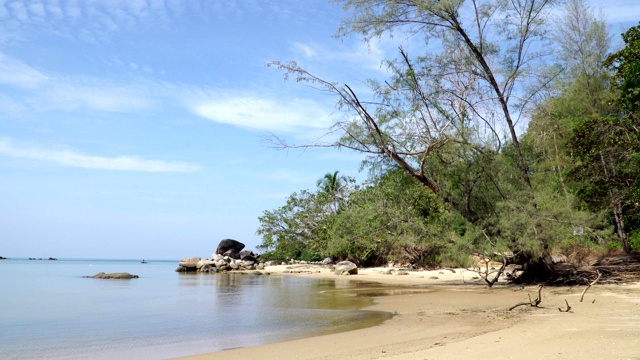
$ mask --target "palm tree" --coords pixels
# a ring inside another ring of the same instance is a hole
[[[328,173],[322,178],[317,181],[317,186],[320,192],[325,194],[329,197],[330,201],[330,208],[333,213],[337,213],[339,207],[345,200],[344,196],[346,191],[346,187],[348,180],[346,176],[342,175],[339,176],[339,171],[335,171],[334,173]]]

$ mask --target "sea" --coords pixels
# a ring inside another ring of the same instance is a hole
[[[0,259],[0,359],[165,359],[270,343],[373,326],[387,320],[391,314],[363,309],[374,302],[368,293],[381,294],[379,290],[372,292],[362,291],[372,284],[336,279],[322,280],[288,276],[193,273],[175,272],[179,260],[125,260],[69,259],[48,260]],[[84,278],[99,273],[128,272],[140,277],[128,280]]]

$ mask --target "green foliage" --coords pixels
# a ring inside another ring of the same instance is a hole
[[[258,248],[274,252],[268,255],[277,260],[309,258],[316,258],[321,257],[327,231],[330,226],[330,218],[326,213],[328,199],[320,194],[307,191],[300,191],[289,196],[285,205],[278,209],[271,211],[264,211],[263,215],[259,218],[260,226],[256,233],[262,236],[263,241]]]
[[[615,72],[614,79],[616,83],[616,87],[620,92],[620,102],[627,111],[634,112],[640,109],[640,25],[631,28],[621,35],[626,46],[622,50],[610,55],[606,60],[604,64]]]
[[[438,246],[431,242],[428,224],[429,219],[438,217],[442,209],[443,203],[422,184],[405,172],[395,169],[387,172],[380,178],[372,180],[371,184],[351,196],[347,207],[336,216],[331,232],[331,238],[327,248],[334,257],[348,259],[363,265],[380,265],[390,261],[406,260],[407,255],[405,250],[418,246],[431,245],[431,252],[437,253]]]

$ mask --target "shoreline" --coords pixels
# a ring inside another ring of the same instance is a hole
[[[374,305],[363,310],[385,311],[394,314],[392,318],[376,326],[344,332],[286,341],[245,348],[240,348],[177,358],[185,360],[250,359],[330,359],[338,357],[349,359],[467,359],[471,358],[514,359],[520,358],[535,359],[559,358],[565,359],[603,358],[612,359],[640,359],[640,283],[624,285],[593,285],[585,295],[584,302],[579,302],[584,287],[544,287],[542,294],[543,299],[539,307],[521,306],[509,312],[511,306],[537,298],[538,286],[520,287],[499,283],[490,289],[471,271],[463,269],[427,271],[412,271],[405,274],[385,268],[359,269],[358,275],[336,276],[328,269],[311,265],[269,266],[265,271],[275,276],[295,276],[313,278],[329,278],[341,281],[360,281],[390,285],[397,288],[397,293],[374,297]],[[560,312],[557,308],[566,309],[565,299],[571,307],[571,312]]]

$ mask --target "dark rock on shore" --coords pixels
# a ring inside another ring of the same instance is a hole
[[[83,278],[90,278],[109,279],[128,279],[139,278],[139,276],[124,272],[118,273],[107,273],[101,272],[97,274],[92,276],[83,276]]]
[[[245,251],[240,252],[239,256],[240,260],[247,261],[251,261],[255,263],[257,260],[258,255],[249,250],[245,250]]]
[[[216,254],[228,256],[239,254],[244,249],[245,245],[238,241],[231,239],[223,239],[219,244],[216,251]]]

